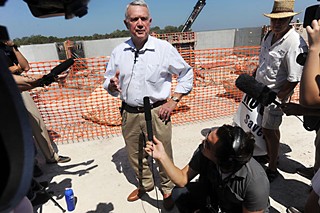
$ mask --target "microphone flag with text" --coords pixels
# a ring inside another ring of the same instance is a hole
[[[147,135],[148,141],[153,141],[153,135],[152,122],[151,107],[149,97],[145,96],[143,99],[144,103],[144,108],[145,116],[147,131]]]
[[[68,69],[68,68],[74,64],[74,60],[71,58],[69,58],[52,69],[49,74],[44,75],[40,80],[39,78],[38,86],[42,86],[46,85],[47,86],[54,82],[56,77],[64,71]]]
[[[240,75],[239,75],[235,82],[236,87],[245,93],[250,96],[264,106],[267,106],[272,103],[277,104],[275,105],[280,106],[280,102],[276,101],[277,93],[273,91],[268,87],[262,83],[258,82],[254,77],[247,74],[242,74]]]

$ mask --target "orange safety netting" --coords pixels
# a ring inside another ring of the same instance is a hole
[[[106,57],[97,57],[95,58],[87,58],[75,59],[75,64],[70,68],[69,75],[64,83],[54,83],[47,87],[31,90],[30,92],[36,103],[41,113],[49,131],[55,142],[66,143],[104,138],[121,135],[121,119],[119,109],[121,102],[119,98],[112,97],[102,87],[104,80],[103,76],[108,58]],[[239,101],[242,96],[242,92],[235,87],[234,82],[240,73],[252,73],[258,64],[259,47],[252,47],[245,47],[198,50],[181,50],[180,52],[184,59],[194,68],[194,87],[191,93],[183,98],[172,115],[172,120],[173,124],[178,125],[203,121],[231,115],[236,111]],[[31,63],[30,75],[42,75],[47,73],[60,62],[58,61],[49,61],[51,62]],[[297,90],[292,100],[298,100]],[[174,77],[172,89],[176,86],[176,81]]]

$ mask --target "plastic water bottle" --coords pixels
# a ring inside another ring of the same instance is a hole
[[[65,198],[67,206],[68,211],[73,211],[75,208],[75,200],[73,190],[70,188],[66,188],[65,191]]]

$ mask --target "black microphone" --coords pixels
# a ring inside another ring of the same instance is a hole
[[[139,51],[137,50],[135,51],[134,52],[134,63],[135,65],[139,56]]]
[[[250,96],[264,106],[268,106],[269,104],[274,103],[278,106],[280,106],[280,103],[275,100],[277,95],[276,92],[272,91],[270,88],[263,84],[257,81],[256,81],[254,77],[247,74],[242,74],[236,79],[235,83],[236,87],[245,93]]]
[[[145,116],[147,131],[147,135],[148,141],[153,141],[153,135],[152,124],[151,107],[149,97],[148,98],[147,96],[143,98],[144,104],[144,108]]]
[[[40,80],[39,78],[38,86],[40,86],[49,85],[55,81],[55,77],[61,73],[66,70],[71,66],[74,64],[74,60],[71,58],[69,58],[52,69],[49,74],[44,75]]]
[[[302,52],[304,53],[301,53],[297,56],[296,61],[299,65],[304,66],[305,64],[308,53],[306,52]]]

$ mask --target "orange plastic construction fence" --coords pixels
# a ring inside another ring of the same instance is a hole
[[[103,76],[108,58],[106,57],[98,57],[94,58],[87,58],[75,59],[75,64],[70,68],[68,77],[64,83],[54,83],[47,87],[34,89],[30,92],[42,115],[48,129],[54,141],[61,143],[66,143],[99,139],[121,135],[121,119],[119,109],[121,102],[119,98],[112,97],[102,87],[104,80]],[[172,121],[174,125],[179,125],[204,121],[226,116],[230,116],[234,114],[243,95],[234,85],[235,79],[242,73],[252,73],[258,64],[259,47],[251,47],[246,47],[182,51],[180,52],[187,62],[193,66],[194,74],[194,86],[191,93],[183,98],[172,115]],[[51,62],[31,63],[31,68],[28,75],[42,75],[47,73],[61,61],[49,61]],[[297,91],[293,97],[294,100],[298,100]],[[176,86],[176,81],[174,77],[172,88]]]

